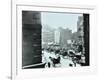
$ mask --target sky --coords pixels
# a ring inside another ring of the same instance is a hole
[[[76,32],[77,30],[77,26],[78,16],[82,16],[82,14],[78,14],[68,13],[60,13],[46,12],[41,12],[41,17],[42,27],[44,25],[48,25],[49,27],[57,29],[59,27],[61,27],[65,29],[68,28],[71,30],[73,31],[71,32]]]

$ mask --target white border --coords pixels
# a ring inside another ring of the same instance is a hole
[[[74,75],[79,75],[92,74],[96,73],[97,68],[96,64],[97,66],[96,59],[96,41],[95,43],[96,35],[96,26],[95,28],[96,20],[96,13],[95,15],[96,9],[93,7],[86,7],[73,5],[72,7],[72,5],[68,6],[59,4],[57,5],[51,4],[47,5],[49,4],[41,4],[41,5],[29,3],[30,4],[26,3],[26,4],[21,3],[17,3],[16,5],[15,1],[12,5],[13,6],[12,11],[12,79],[15,79],[18,75],[21,79],[22,77],[27,78],[36,78],[41,77],[39,78],[44,77],[50,77],[71,75],[71,76]],[[89,13],[90,15],[90,66],[88,67],[83,67],[67,68],[50,69],[30,69],[24,70],[20,69],[22,68],[21,64],[22,64],[21,62],[22,58],[21,54],[22,50],[21,51],[22,46],[21,48],[22,38],[21,34],[22,32],[21,33],[22,29],[21,31],[22,23],[22,18],[21,11],[23,10],[40,11],[48,11],[61,12],[65,12],[82,13]]]

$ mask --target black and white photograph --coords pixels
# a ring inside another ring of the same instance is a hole
[[[27,69],[46,68],[60,68],[77,67],[81,67],[90,66],[90,60],[89,43],[89,23],[90,15],[87,13],[80,13],[62,12],[44,11],[31,11],[23,10],[22,13],[22,69]]]

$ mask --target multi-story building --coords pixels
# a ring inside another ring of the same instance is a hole
[[[68,41],[71,40],[72,36],[72,31],[68,29],[58,28],[59,29],[55,30],[55,43],[59,44],[61,47],[68,47],[69,45]]]
[[[26,67],[25,66],[34,64],[41,63],[41,27],[42,29],[41,22],[41,13],[40,12],[30,11],[22,11],[22,67]]]
[[[83,16],[79,16],[78,18],[77,25],[77,34],[78,32],[77,36],[78,34],[78,39],[83,42],[84,42],[83,39],[84,34],[83,27]]]
[[[57,44],[61,43],[60,42],[60,35],[61,37],[60,29],[56,29],[54,33],[54,42]]]
[[[42,48],[47,48],[49,43],[54,43],[54,29],[51,28],[47,25],[43,26],[42,27]]]

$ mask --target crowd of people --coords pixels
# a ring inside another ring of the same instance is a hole
[[[45,48],[42,49],[42,62],[45,63],[45,68],[58,67],[70,67],[83,66],[81,65],[85,63],[85,57],[82,51],[83,51],[82,45],[78,45],[77,50],[75,49],[69,48],[71,49],[67,48],[60,48],[58,45],[56,48],[56,46]]]

